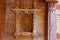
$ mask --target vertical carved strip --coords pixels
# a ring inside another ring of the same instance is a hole
[[[6,11],[5,13],[6,8],[4,7],[6,7],[5,0],[0,0],[0,40],[4,40],[4,32],[5,20],[5,15]]]
[[[39,2],[38,2],[34,4],[34,8],[36,9],[40,9],[42,10],[38,13],[36,13],[38,12],[34,13],[34,33],[40,36],[41,36],[40,39],[41,40],[45,40],[45,14],[46,16],[45,7],[46,7],[44,3],[39,4]],[[35,37],[34,39],[36,39]],[[38,36],[38,38],[39,38],[39,37]],[[37,38],[37,40],[38,40],[38,39]]]
[[[56,1],[52,1],[48,2],[48,9],[49,7],[48,12],[48,40],[56,40],[56,15],[55,11],[56,13],[55,5]]]
[[[21,26],[19,22],[21,21],[21,16],[19,12],[17,10],[16,13],[16,27],[15,32],[16,40],[19,40],[19,35],[22,35],[19,33],[21,30],[20,28]],[[16,0],[16,8],[14,9],[19,9],[19,3],[20,5],[19,0]]]
[[[19,17],[20,16],[18,11],[16,11],[16,32],[18,35],[19,31],[19,20],[20,22]],[[16,4],[17,4],[15,9],[19,9],[19,0],[16,0]]]
[[[56,5],[56,13],[57,23],[56,21],[57,25],[56,36],[57,39],[55,40],[60,40],[60,0],[59,1]]]

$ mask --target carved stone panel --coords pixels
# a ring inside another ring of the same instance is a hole
[[[6,17],[5,17],[5,31],[4,31],[4,37],[5,39],[4,40],[45,40],[45,34],[46,32],[45,31],[46,31],[45,27],[47,27],[45,23],[48,22],[46,21],[47,19],[46,17],[48,16],[46,15],[47,13],[46,13],[46,4],[45,3],[41,3],[41,4],[40,3],[36,3],[36,2],[32,4],[29,4],[33,2],[32,0],[29,0],[29,1],[28,0],[23,0],[23,1],[22,0],[18,0],[18,1],[17,0],[16,1],[14,0],[13,3],[11,3],[13,1],[9,0],[7,1],[7,4],[6,4],[7,6],[6,6]],[[26,10],[25,9],[27,9],[31,11],[28,11],[25,13]],[[38,10],[35,10],[35,9],[38,9]],[[39,11],[39,9],[42,9]],[[26,3],[28,3],[27,5]],[[12,10],[13,8],[14,10]],[[23,10],[25,10],[24,12]],[[23,3],[23,2],[25,2]],[[15,5],[17,5],[15,6]],[[22,10],[22,9],[24,9]],[[31,10],[31,9],[33,9]],[[14,10],[16,10],[14,11]],[[28,1],[28,2],[27,1]],[[25,3],[25,4],[24,4]],[[14,5],[13,4],[14,4]],[[32,12],[33,11],[33,12]]]

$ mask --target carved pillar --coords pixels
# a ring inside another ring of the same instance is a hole
[[[58,1],[48,1],[48,40],[56,40],[56,10],[55,5],[57,2]]]

